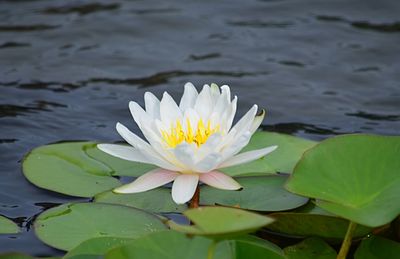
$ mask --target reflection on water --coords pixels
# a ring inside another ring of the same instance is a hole
[[[395,0],[375,1],[371,0],[291,1],[224,0],[220,1],[98,1],[26,0],[26,1],[0,1],[0,214],[11,218],[23,228],[22,235],[0,236],[0,251],[22,251],[34,255],[56,255],[61,253],[44,245],[34,235],[31,225],[36,216],[42,211],[57,204],[85,199],[74,198],[39,189],[29,184],[22,175],[20,166],[24,155],[34,147],[54,142],[81,139],[113,142],[121,139],[113,129],[118,120],[138,133],[138,128],[131,120],[127,107],[129,101],[134,99],[142,104],[144,91],[153,91],[159,98],[166,89],[175,97],[180,96],[184,82],[191,81],[199,86],[204,83],[228,84],[239,97],[239,115],[243,114],[254,102],[267,109],[267,117],[263,124],[262,129],[297,135],[318,140],[338,134],[360,132],[394,135],[400,133],[400,18],[400,2]],[[176,220],[181,220],[180,216],[165,214]]]

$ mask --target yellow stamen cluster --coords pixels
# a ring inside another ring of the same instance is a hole
[[[186,126],[187,130],[185,131],[180,121],[178,120],[175,125],[171,125],[170,132],[162,130],[161,133],[163,138],[169,147],[175,147],[184,141],[190,144],[194,143],[198,146],[204,144],[207,140],[209,136],[219,131],[219,125],[213,128],[211,127],[211,123],[212,122],[208,121],[206,127],[202,119],[200,119],[197,125],[197,130],[193,131],[189,118],[186,121]]]

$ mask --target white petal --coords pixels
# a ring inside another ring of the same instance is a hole
[[[149,116],[138,103],[137,103],[133,101],[129,102],[129,108],[133,118],[138,126],[139,126],[141,129],[144,124],[148,124],[151,120],[151,119]]]
[[[265,116],[265,111],[264,109],[262,110],[260,115],[256,116],[255,117],[253,121],[253,122],[250,127],[250,131],[252,134],[258,129],[262,122]]]
[[[211,171],[213,172],[205,173],[200,175],[200,181],[208,185],[219,189],[230,190],[237,190],[242,188],[242,186],[236,181],[233,178],[222,173],[217,171]]]
[[[189,144],[185,142],[183,142],[183,143],[176,146],[173,150],[176,159],[177,159],[182,163],[186,170],[193,170],[195,166],[195,162],[196,154],[195,155],[196,144]]]
[[[238,100],[237,96],[235,96],[227,113],[226,114],[227,119],[226,120],[225,127],[225,131],[228,132],[232,126],[234,118],[236,114],[237,108],[237,100]]]
[[[129,146],[112,144],[99,144],[98,143],[97,148],[104,152],[116,157],[127,160],[136,162],[145,163],[151,163],[151,161],[143,154],[137,149],[134,148]]]
[[[278,146],[271,146],[266,148],[255,150],[250,151],[239,154],[223,162],[218,168],[221,168],[228,167],[249,162],[260,158],[270,153],[275,150]]]
[[[114,192],[119,193],[135,193],[147,191],[164,185],[174,180],[179,174],[179,173],[162,169],[155,169],[139,177],[134,181],[128,184],[119,187],[113,190]]]
[[[198,185],[199,177],[197,174],[180,174],[175,180],[172,187],[172,197],[176,204],[183,204],[189,201],[193,196],[195,192]]]
[[[237,134],[240,134],[245,131],[249,130],[250,127],[252,123],[257,112],[257,105],[253,105],[253,107],[238,121],[232,129],[235,129],[237,132]]]
[[[211,97],[210,88],[208,85],[204,85],[203,89],[202,90],[199,94],[195,104],[194,109],[196,110],[200,117],[205,122],[207,121],[210,114],[213,108],[213,105]]]
[[[215,105],[220,95],[220,89],[217,84],[213,83],[212,83],[210,87],[210,92],[211,98],[213,105]]]
[[[174,171],[180,170],[179,168],[162,158],[153,148],[153,147],[143,140],[120,123],[119,124],[118,122],[116,127],[119,134],[131,145],[139,150],[144,154],[150,159],[151,159],[152,163],[162,168],[163,168]]]
[[[176,125],[177,120],[181,121],[182,115],[181,111],[176,103],[170,95],[166,92],[164,92],[163,97],[160,103],[160,114],[162,122],[168,126],[171,127],[171,125]]]
[[[209,154],[204,158],[197,162],[195,166],[195,172],[204,173],[210,172],[211,171],[217,167],[217,165],[221,163],[222,158],[221,154],[217,153],[212,153],[210,154]]]
[[[147,113],[151,118],[156,119],[160,119],[160,102],[156,96],[150,92],[146,92],[144,96],[145,102],[145,108]]]
[[[185,84],[184,88],[184,92],[182,97],[180,101],[179,107],[181,110],[183,112],[189,108],[193,108],[195,104],[198,94],[197,90],[196,89],[192,83],[189,82]]]
[[[232,156],[236,154],[244,147],[249,143],[251,137],[251,133],[248,131],[231,141],[233,142],[226,144],[225,148],[222,150],[222,154],[223,160],[227,160],[228,159]]]

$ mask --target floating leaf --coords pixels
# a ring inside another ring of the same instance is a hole
[[[135,239],[129,238],[103,237],[99,237],[97,238],[93,238],[85,241],[80,244],[76,247],[69,251],[63,258],[66,259],[73,259],[71,258],[78,259],[80,258],[91,259],[91,258],[96,259],[101,255],[103,255],[109,250],[116,247],[121,246],[130,242]]]
[[[164,225],[155,215],[136,209],[118,205],[95,203],[73,203],[71,204],[66,204],[50,209],[39,215],[34,224],[36,234],[42,241],[51,246],[63,250],[69,250],[86,240],[97,237],[136,238],[147,233],[153,232],[165,229]]]
[[[119,175],[134,176],[138,176],[155,167],[147,164],[132,162],[113,157],[97,149],[95,142],[67,142],[65,143],[53,144],[39,147],[31,151],[25,158],[23,162],[23,173],[28,180],[39,187],[61,193],[74,196],[83,197],[91,197],[98,193],[104,192],[120,185],[119,181],[111,176]]]
[[[380,258],[389,259],[398,259],[400,255],[400,243],[382,237],[376,236],[371,236],[371,237],[364,239],[359,246],[355,253],[354,258],[357,259],[382,259]]]
[[[150,234],[137,239],[130,243],[113,249],[108,252],[105,257],[107,259],[133,259],[137,258],[140,259],[144,258],[149,259],[160,259],[158,258],[169,259],[185,258],[196,259],[202,259],[206,258],[208,248],[211,243],[211,240],[201,237],[196,237],[190,238],[183,234],[172,231],[163,231]]]
[[[142,209],[153,212],[182,212],[187,209],[187,205],[177,205],[172,199],[171,194],[171,190],[168,188],[158,188],[141,193],[123,194],[114,193],[111,191],[102,193],[95,196],[95,202],[118,204],[137,208]]]
[[[318,199],[317,205],[330,212],[360,224],[374,227],[383,225],[391,221],[400,214],[400,160],[400,137],[395,137],[355,134],[335,137],[324,141],[308,151],[298,163],[293,174],[286,185],[287,189],[298,194]]]
[[[157,259],[161,258],[168,259],[186,258],[195,259],[202,259],[207,258],[207,254],[212,243],[210,239],[196,236],[190,238],[184,234],[173,231],[163,231],[161,232],[153,233],[135,240],[130,243],[113,249],[108,252],[105,257],[107,259],[140,259],[144,258],[149,259]],[[218,243],[213,258],[224,259],[268,258],[273,259],[283,259],[283,253],[281,249],[275,245],[267,241],[254,238],[241,238],[238,240],[229,240]]]
[[[7,218],[2,216],[0,216],[0,234],[14,234],[19,233],[20,230],[18,226],[14,222]]]
[[[269,216],[275,218],[275,222],[267,226],[268,229],[281,233],[297,237],[309,237],[313,236],[330,239],[335,239],[342,240],[346,233],[348,227],[349,221],[345,219],[334,216],[322,215],[305,213],[283,212],[275,213],[269,214]],[[358,225],[353,236],[356,237],[362,237],[371,232],[371,228],[360,225]]]
[[[216,253],[220,252],[220,253],[224,252],[225,254],[229,255],[228,258],[235,259],[261,258],[276,259],[287,259],[284,255],[282,250],[276,245],[266,240],[261,239],[253,236],[246,236],[233,240],[226,240],[219,243],[217,249]],[[213,258],[222,258],[216,254]]]
[[[307,198],[290,193],[283,187],[284,183],[287,179],[287,176],[281,175],[271,175],[267,176],[241,177],[235,178],[243,187],[243,189],[239,191],[231,191],[221,190],[208,186],[204,186],[201,188],[200,203],[206,205],[213,205],[215,204],[229,206],[236,206],[245,209],[259,211],[274,211],[289,210],[301,206],[307,202]]]
[[[291,246],[285,248],[284,251],[288,259],[311,259],[309,258],[316,259],[335,259],[337,255],[335,250],[330,246],[322,240],[318,238],[309,238],[295,245]]]
[[[207,236],[215,238],[224,238],[252,232],[274,221],[270,217],[265,216],[239,209],[223,207],[202,207],[194,209],[190,209],[182,213],[191,220],[195,225],[181,225],[177,224],[172,221],[168,222],[171,228],[175,230],[189,234]]]
[[[269,146],[278,145],[278,149],[269,154],[265,157],[249,163],[228,168],[220,170],[232,176],[233,176],[257,173],[273,173],[280,172],[291,173],[295,165],[305,151],[315,145],[316,142],[284,134],[269,132],[256,132],[252,137],[249,143],[241,152],[264,148]]]

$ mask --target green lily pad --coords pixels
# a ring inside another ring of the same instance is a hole
[[[34,224],[36,235],[45,243],[53,247],[63,250],[70,250],[86,240],[97,237],[136,238],[148,233],[165,229],[166,227],[157,216],[140,210],[128,207],[110,204],[92,203],[73,203],[71,204],[66,204],[50,209],[39,215]]]
[[[221,190],[207,186],[202,186],[200,194],[200,203],[204,205],[215,205],[215,204],[227,206],[238,207],[245,209],[259,211],[279,211],[292,209],[303,205],[309,200],[307,198],[293,194],[287,191],[283,186],[288,176],[280,175],[269,175],[267,176],[241,177],[235,178],[243,187],[243,189],[239,191],[231,191]]]
[[[400,160],[400,137],[379,136],[358,134],[335,137],[324,141],[307,152],[299,162],[286,185],[288,190],[298,194],[318,199],[317,205],[330,212],[360,224],[374,227],[383,225],[391,221],[400,214]]]
[[[214,238],[223,238],[235,236],[246,233],[253,232],[258,229],[273,222],[273,220],[269,217],[239,209],[224,207],[198,207],[200,208],[186,210],[183,214],[195,224],[193,225],[181,225],[177,224],[172,221],[168,221],[169,226],[174,230],[189,234],[206,236]]]
[[[267,226],[267,228],[275,232],[283,233],[283,234],[301,238],[306,237],[312,237],[312,236],[335,240],[342,240],[346,233],[348,227],[349,221],[345,219],[334,216],[322,215],[305,213],[283,212],[275,213],[269,214],[269,216],[276,219],[275,222]],[[358,225],[352,237],[362,237],[371,232],[371,228],[360,225]]]
[[[322,240],[318,238],[309,238],[295,245],[284,248],[284,251],[288,259],[311,259],[309,258],[316,259],[335,259],[337,255],[336,251],[330,246]]]
[[[203,259],[207,258],[209,249],[212,244],[212,240],[205,238],[196,236],[191,238],[184,234],[173,231],[163,231],[161,232],[153,233],[135,240],[130,243],[113,249],[108,252],[105,257],[107,259],[133,259],[137,258],[156,259],[162,258],[167,259],[187,258],[194,259]],[[265,240],[256,240],[256,238],[241,238],[238,240],[231,240],[223,241],[217,244],[213,258],[217,259],[236,259],[259,258],[284,259],[283,253],[281,249],[275,245]]]
[[[262,239],[252,236],[243,236],[245,237],[240,237],[234,240],[226,240],[219,243],[214,258],[222,258],[216,253],[222,253],[226,254],[228,258],[235,259],[261,258],[276,259],[286,259],[282,250],[276,245],[266,240]]]
[[[9,219],[5,217],[1,216],[0,217],[0,234],[15,234],[20,232],[18,225]]]
[[[355,253],[354,258],[357,259],[382,259],[380,258],[389,259],[398,259],[400,255],[400,243],[382,237],[376,236],[371,236],[371,237],[364,239],[359,246]]]
[[[140,193],[124,194],[120,194],[109,191],[99,194],[95,196],[95,202],[107,203],[118,204],[137,208],[146,210],[152,212],[182,212],[187,209],[187,205],[177,205],[172,199],[171,190],[167,188],[158,188]]]
[[[256,132],[252,137],[249,143],[241,152],[264,148],[270,146],[277,145],[278,149],[269,154],[265,157],[252,162],[227,168],[221,169],[221,171],[233,176],[244,175],[258,173],[258,174],[282,172],[291,173],[295,165],[306,150],[314,146],[316,142],[293,136],[278,133],[261,131],[262,132]]]
[[[111,176],[118,175],[137,176],[155,167],[146,164],[136,163],[127,161],[113,157],[97,149],[96,143],[90,142],[68,142],[64,143],[54,144],[39,147],[33,150],[24,158],[23,165],[23,173],[28,180],[39,187],[61,193],[74,196],[83,197],[91,197],[98,193],[112,189],[120,185],[119,181]]]
[[[95,259],[99,258],[100,255],[104,255],[107,251],[113,248],[121,246],[128,243],[133,242],[131,241],[135,239],[129,238],[105,237],[100,237],[96,238],[93,238],[85,241],[80,244],[76,247],[69,251],[63,258],[66,259],[70,259],[74,258],[78,259],[80,258],[91,259],[91,258]]]
[[[128,244],[112,249],[106,254],[105,259],[133,259],[137,258],[156,259],[162,258],[167,259],[188,258],[193,259],[202,259],[206,258],[208,248],[212,241],[202,237],[198,237],[190,238],[183,234],[172,231],[163,231],[150,234],[137,239]]]

